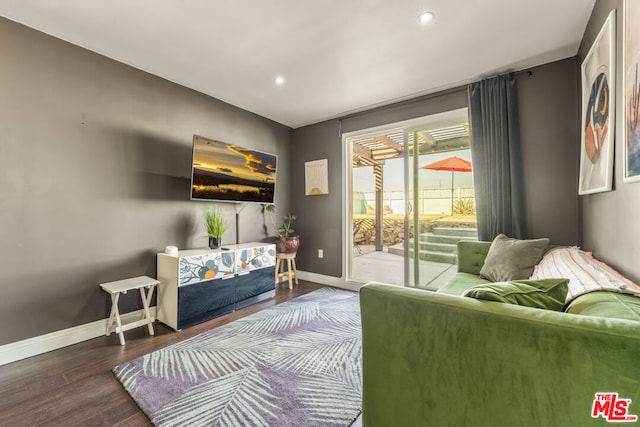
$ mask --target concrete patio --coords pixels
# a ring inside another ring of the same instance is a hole
[[[404,261],[403,256],[389,253],[386,246],[383,251],[375,251],[374,245],[361,245],[354,248],[353,253],[352,281],[353,280],[365,283],[369,281],[378,281],[400,286],[404,286]],[[431,289],[437,289],[445,284],[457,271],[457,267],[455,264],[425,261],[420,261],[420,282],[417,287]],[[411,271],[413,271],[413,265],[411,265]]]

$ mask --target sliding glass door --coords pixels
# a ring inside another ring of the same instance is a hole
[[[349,265],[350,279],[362,283],[375,280],[402,286],[404,282],[404,265],[403,232],[405,199],[404,198],[404,162],[402,156],[404,148],[404,130],[396,128],[391,128],[363,134],[347,139],[350,162],[350,214],[348,220],[351,241]]]
[[[407,208],[405,224],[405,283],[410,286],[436,290],[442,286],[457,270],[456,263],[457,241],[476,238],[473,184],[471,173],[472,169],[466,109],[428,117],[420,125],[405,129],[406,148],[404,156],[406,174],[405,181]]]
[[[461,228],[471,228],[475,222],[472,187],[467,117],[466,109],[426,117],[345,136],[348,184],[348,212],[346,216],[347,248],[347,271],[349,280],[360,283],[376,280],[401,286],[414,286],[424,288],[435,288],[455,270],[456,244],[466,234],[472,237],[470,232]]]

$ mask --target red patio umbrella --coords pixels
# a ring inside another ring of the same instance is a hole
[[[451,191],[451,212],[453,216],[454,185],[454,172],[472,172],[472,166],[471,162],[455,156],[438,161],[420,167],[420,169],[434,170],[439,171],[451,171],[452,180]]]

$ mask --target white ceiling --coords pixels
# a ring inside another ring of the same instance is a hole
[[[381,105],[457,86],[499,73],[526,68],[575,55],[594,4],[592,0],[227,0],[0,0],[0,15],[253,112],[294,128]],[[426,10],[435,12],[435,20],[425,28],[416,23],[417,14]],[[274,85],[274,77],[280,74],[287,80],[283,86]]]

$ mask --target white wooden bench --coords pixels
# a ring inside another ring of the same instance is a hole
[[[110,316],[106,328],[106,336],[109,336],[112,332],[116,332],[119,336],[120,345],[124,345],[125,341],[123,332],[136,327],[147,326],[150,335],[154,335],[153,325],[152,324],[155,319],[150,314],[149,305],[156,285],[160,283],[158,280],[145,276],[140,276],[133,278],[100,284],[100,287],[111,295],[112,305]],[[122,324],[118,307],[118,301],[121,294],[125,294],[130,290],[134,290],[139,289],[144,309],[142,320],[135,321],[127,324]]]

